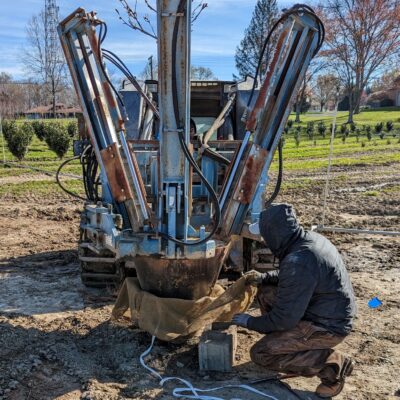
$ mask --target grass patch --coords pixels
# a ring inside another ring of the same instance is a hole
[[[400,192],[400,185],[394,185],[390,187],[388,187],[383,189],[382,192],[386,193],[387,194],[396,193]]]
[[[380,192],[376,191],[368,191],[364,193],[365,196],[374,197],[375,197],[379,196]]]
[[[387,108],[363,110],[360,114],[354,115],[354,123],[361,125],[374,125],[377,123],[391,121],[394,123],[395,128],[400,128],[400,107],[387,107]],[[314,112],[309,112],[300,116],[301,121],[300,125],[304,127],[306,126],[308,122],[315,122],[316,125],[319,122],[324,122],[328,125],[333,122],[333,115],[326,115]],[[337,115],[337,124],[339,125],[347,123],[349,113],[346,111],[339,111]],[[293,112],[289,118],[294,121],[296,116]]]
[[[40,195],[61,194],[65,194],[55,181],[30,181],[26,182],[13,184],[6,184],[0,185],[0,196],[7,196],[18,197],[25,196],[31,194]],[[76,180],[63,180],[63,185],[70,190],[80,195],[84,195],[84,190],[82,181]]]

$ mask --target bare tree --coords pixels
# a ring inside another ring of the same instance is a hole
[[[392,88],[400,77],[400,68],[398,67],[396,68],[388,71],[380,76],[373,82],[371,86],[371,90],[372,92],[376,92],[388,90]]]
[[[341,79],[349,100],[350,106],[348,122],[353,122],[353,114],[359,113],[361,97],[367,85],[385,64],[390,64],[399,53],[400,47],[400,5],[398,0],[325,0],[320,7],[324,12],[325,25],[327,29],[325,52],[321,53],[331,60],[331,65]]]
[[[117,8],[116,11],[120,20],[129,27],[157,40],[156,25],[154,20],[157,12],[156,6],[152,0],[143,0],[143,4],[146,6],[148,13],[140,13],[138,10],[138,0],[134,0],[134,4],[132,7],[128,2],[128,0],[117,0],[120,2],[125,14],[125,17]],[[204,9],[207,8],[208,4],[201,0],[192,0],[193,3],[191,19],[193,24],[196,21]]]
[[[192,80],[205,81],[210,81],[218,79],[215,76],[213,72],[210,68],[201,66],[191,66],[191,78]]]
[[[303,111],[306,100],[309,95],[311,95],[311,88],[310,86],[313,79],[320,71],[326,67],[326,63],[322,62],[321,58],[314,58],[311,62],[304,77],[299,90],[296,97],[295,108],[296,115],[295,122],[297,123],[301,122],[300,119],[300,115]]]
[[[64,89],[67,82],[67,69],[65,60],[59,42],[55,45],[49,46],[48,31],[46,28],[46,23],[45,13],[41,12],[38,16],[33,16],[27,26],[27,35],[29,47],[25,51],[23,59],[24,66],[29,77],[42,84],[47,98],[51,101],[53,108],[53,113],[55,113],[57,100],[59,93]]]
[[[12,76],[4,72],[0,72],[0,116],[8,118],[14,118],[22,114],[28,109],[39,105],[40,101],[40,86],[31,81],[15,81]]]
[[[330,100],[334,100],[336,95],[338,86],[340,86],[339,78],[332,74],[327,74],[325,75],[320,75],[316,77],[315,82],[313,86],[313,91],[314,97],[318,102],[320,106],[320,111],[322,112],[324,108]]]

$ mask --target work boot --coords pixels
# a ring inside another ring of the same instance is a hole
[[[334,364],[328,365],[324,368],[323,373],[326,377],[321,377],[321,384],[317,387],[316,392],[317,395],[322,398],[329,398],[334,397],[340,394],[343,389],[345,382],[345,378],[351,375],[354,367],[354,362],[349,358],[346,358],[345,357],[338,374],[338,364]],[[335,375],[337,379],[332,379]]]

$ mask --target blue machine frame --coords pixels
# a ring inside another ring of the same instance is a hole
[[[79,9],[59,25],[59,33],[98,162],[101,170],[102,200],[100,204],[86,204],[81,226],[84,239],[80,245],[103,259],[105,254],[112,254],[114,262],[133,261],[142,287],[161,295],[186,298],[198,297],[209,293],[217,278],[224,260],[229,253],[233,235],[248,236],[248,226],[256,222],[263,207],[265,189],[268,182],[268,171],[288,118],[294,98],[308,66],[319,45],[318,20],[306,12],[291,15],[283,21],[273,58],[263,84],[257,93],[257,99],[250,110],[242,140],[211,142],[206,146],[219,156],[223,155],[230,166],[221,165],[221,161],[203,153],[205,147],[191,144],[190,124],[191,114],[190,50],[191,20],[191,0],[157,0],[159,68],[157,90],[159,117],[156,134],[152,136],[151,126],[156,116],[154,112],[144,113],[140,140],[127,140],[125,123],[105,69],[96,28],[102,24],[95,14]],[[218,194],[218,205],[212,205],[208,189],[194,172],[185,152],[185,147],[201,162],[202,173]],[[216,235],[206,240],[217,206],[221,209],[222,217]],[[231,84],[229,91],[240,97],[240,84]],[[185,146],[181,144],[179,135],[184,135]]]

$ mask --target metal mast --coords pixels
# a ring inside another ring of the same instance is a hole
[[[45,51],[46,73],[46,82],[48,79],[48,73],[49,67],[51,68],[58,58],[56,57],[58,50],[59,46],[59,42],[57,28],[59,21],[59,8],[56,3],[56,0],[45,0],[45,16],[44,14],[45,22]]]

